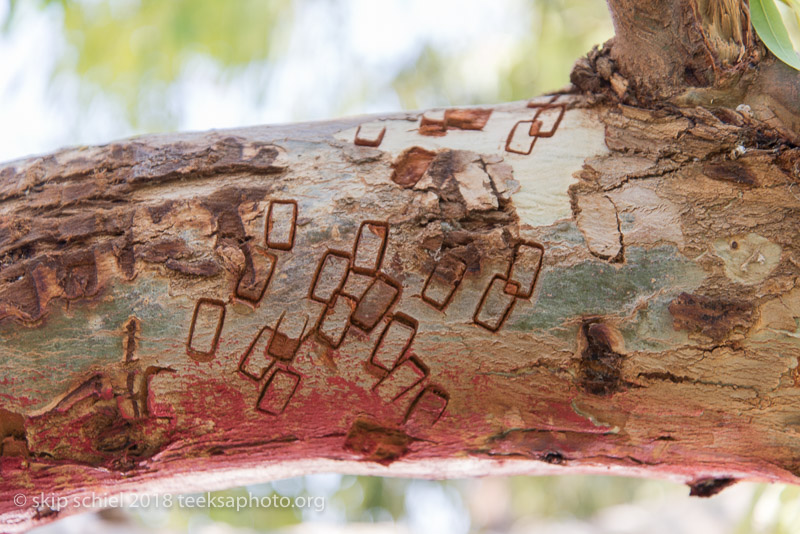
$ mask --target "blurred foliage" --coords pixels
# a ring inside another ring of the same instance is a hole
[[[337,10],[337,2],[298,0],[31,0],[43,10],[60,10],[65,47],[53,75],[74,74],[81,80],[81,105],[89,107],[98,95],[116,100],[125,111],[124,115],[135,131],[144,132],[177,128],[181,124],[173,90],[192,61],[211,61],[219,76],[232,81],[247,68],[262,72],[261,80],[267,80],[276,61],[282,59],[293,33],[304,37],[314,30],[293,23],[298,6],[311,5]],[[394,90],[405,110],[440,105],[463,105],[522,99],[565,86],[574,60],[613,34],[605,3],[598,0],[534,0],[511,3],[530,31],[516,37],[512,47],[488,71],[477,61],[482,45],[479,35],[469,35],[470,41],[443,51],[430,42],[419,43],[413,56],[402,64],[385,66],[394,73],[390,87],[368,72],[342,72],[352,80],[332,107],[333,113],[359,113],[358,103],[372,100],[379,91]],[[3,26],[7,32],[15,26],[21,0],[10,0],[9,15]],[[489,84],[470,84],[469,70],[493,81]],[[359,64],[350,57],[342,57],[342,65]],[[329,24],[344,37],[333,19]]]
[[[800,531],[800,487],[795,486],[759,484],[755,491],[749,507],[744,511],[743,516],[734,534],[766,533],[775,534],[794,534]]]
[[[590,518],[600,511],[611,506],[643,500],[667,489],[678,495],[687,493],[686,489],[676,484],[672,485],[661,481],[651,481],[620,477],[576,476],[516,477],[509,479],[512,498],[512,515],[515,519],[527,516],[543,518],[568,518],[573,517],[583,519]]]
[[[219,72],[234,77],[238,70],[258,62],[268,63],[273,55],[280,52],[278,43],[285,34],[279,29],[291,27],[293,3],[289,0],[240,0],[230,1],[208,0],[96,0],[89,1],[37,0],[41,9],[58,9],[62,11],[63,32],[69,47],[58,60],[58,68],[54,75],[68,73],[77,75],[86,86],[83,105],[88,105],[97,92],[118,98],[126,110],[128,121],[138,129],[152,130],[175,124],[175,118],[164,96],[170,85],[178,81],[187,63],[196,58],[208,58],[224,68]],[[4,24],[6,32],[14,26],[21,0],[11,0],[9,14]]]
[[[130,511],[135,521],[154,531],[190,531],[202,525],[221,524],[263,532],[274,532],[307,521],[322,520],[328,523],[394,523],[405,525],[413,532],[438,532],[437,518],[448,525],[447,531],[485,533],[507,531],[526,532],[549,525],[548,532],[595,531],[610,532],[597,521],[604,512],[618,506],[637,506],[652,518],[647,521],[668,522],[675,533],[694,533],[696,524],[707,524],[707,517],[677,517],[669,513],[688,498],[688,487],[664,481],[605,476],[567,475],[532,477],[501,477],[433,482],[396,478],[337,476],[327,482],[327,489],[321,489],[310,476],[212,493],[216,497],[272,496],[325,498],[325,511],[298,508],[254,507],[238,511],[232,508],[182,508],[175,506],[160,510],[135,509]],[[733,511],[733,517],[717,517],[719,530],[735,534],[792,534],[800,532],[800,488],[782,485],[750,484],[749,504]],[[703,500],[698,502],[714,517],[714,500]],[[462,525],[455,525],[455,518],[464,518]]]
[[[465,84],[460,72],[469,69],[479,69],[480,65],[468,64],[473,58],[454,53],[445,54],[428,45],[422,48],[416,61],[406,66],[397,75],[393,85],[405,109],[418,109],[433,105],[430,98],[420,98],[425,95],[433,94],[439,96],[434,105],[458,104],[463,105],[524,99],[561,88],[569,83],[569,74],[576,59],[584,55],[595,45],[601,44],[614,34],[605,2],[592,0],[539,0],[527,2],[524,16],[530,31],[515,42],[513,49],[502,62],[499,72],[486,72],[486,76],[497,77],[498,85],[488,92],[477,92]]]

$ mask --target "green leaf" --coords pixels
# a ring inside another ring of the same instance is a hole
[[[771,52],[782,61],[800,71],[800,57],[793,47],[783,20],[773,0],[750,0],[751,21],[759,37]]]
[[[800,0],[781,0],[784,4],[788,6],[791,10],[799,27],[800,27]]]

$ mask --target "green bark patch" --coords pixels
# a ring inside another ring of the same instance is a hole
[[[506,328],[520,331],[545,330],[560,337],[571,336],[575,328],[566,328],[566,324],[577,317],[588,316],[624,317],[632,314],[638,305],[659,295],[675,295],[695,289],[703,279],[704,273],[695,263],[682,256],[674,246],[664,246],[648,250],[638,247],[626,248],[626,260],[624,264],[613,265],[603,261],[588,261],[569,268],[554,268],[543,270],[540,276],[538,297],[530,307],[519,307],[511,317]],[[658,303],[663,306],[665,302],[659,298]]]
[[[25,399],[25,411],[34,411],[42,408],[69,389],[75,377],[83,376],[92,369],[123,361],[126,357],[123,342],[125,338],[124,326],[132,315],[140,319],[142,340],[139,352],[155,354],[185,337],[185,323],[175,318],[174,301],[168,309],[158,301],[169,293],[166,281],[148,280],[140,276],[135,285],[123,283],[113,286],[106,297],[97,303],[73,305],[68,310],[53,308],[41,326],[31,328],[8,322],[0,325],[0,353],[4,356],[0,361],[0,376],[5,377],[2,393],[10,399]]]

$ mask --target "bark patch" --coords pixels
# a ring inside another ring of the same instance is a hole
[[[123,277],[126,281],[130,281],[134,279],[136,275],[135,262],[135,249],[134,249],[132,232],[128,232],[123,240],[118,240],[112,244],[112,250],[117,261],[117,264],[121,272]]]
[[[492,109],[486,109],[475,108],[471,109],[449,109],[445,111],[443,119],[431,119],[423,115],[418,131],[420,135],[431,136],[445,136],[448,130],[456,129],[463,130],[482,130],[486,124],[492,113]]]
[[[605,260],[618,261],[622,260],[623,246],[623,238],[620,231],[617,210],[614,204],[607,196],[595,194],[579,198],[577,202],[580,210],[576,217],[576,223],[583,234],[590,252],[595,256]]]
[[[445,123],[448,128],[452,128],[466,130],[481,130],[483,129],[492,113],[492,109],[485,109],[476,108],[472,109],[450,109],[445,112]]]
[[[29,271],[23,274],[16,280],[7,285],[3,290],[0,290],[0,319],[10,315],[22,320],[37,320],[42,314],[42,308],[33,272]]]
[[[450,214],[459,219],[467,215],[467,212],[476,211],[483,212],[497,209],[499,204],[495,191],[493,190],[491,178],[484,168],[484,164],[479,155],[470,151],[448,150],[439,153],[431,162],[426,172],[416,184],[413,189],[429,191],[436,193],[440,200],[440,206],[445,215]]]
[[[412,438],[398,429],[384,427],[372,421],[364,419],[359,419],[354,422],[347,435],[344,446],[346,450],[362,456],[364,460],[388,465],[406,454]]]
[[[617,392],[624,390],[625,384],[621,377],[621,368],[625,357],[616,348],[621,340],[619,333],[609,325],[594,320],[590,320],[583,323],[581,327],[581,344],[583,348],[581,354],[579,380],[581,388],[587,393],[600,396],[610,396]]]
[[[0,456],[28,456],[24,418],[22,415],[0,408]]]
[[[420,147],[412,147],[400,155],[393,165],[394,169],[391,180],[405,188],[411,188],[418,182],[425,173],[436,154]]]
[[[724,477],[722,478],[708,478],[695,481],[689,484],[690,488],[690,496],[693,496],[707,498],[717,494],[726,488],[736,483],[736,479],[728,477]]]
[[[95,295],[98,291],[98,272],[94,253],[90,250],[68,254],[55,258],[56,264],[56,273],[58,284],[63,290],[64,297],[68,299],[78,299]]]
[[[710,178],[715,180],[733,182],[738,184],[751,185],[756,185],[756,178],[752,172],[743,164],[734,162],[722,162],[718,163],[706,163],[703,168],[703,173]]]
[[[163,263],[171,259],[178,259],[190,257],[193,254],[191,249],[182,238],[168,238],[160,241],[145,244],[141,250],[137,250],[136,256],[144,261],[156,263]]]
[[[737,327],[748,327],[752,322],[752,308],[748,304],[690,294],[684,292],[671,302],[668,308],[673,317],[673,327],[677,330],[684,330],[705,335],[716,341],[720,341],[726,338]]]
[[[564,465],[567,463],[567,459],[560,452],[554,451],[550,451],[543,455],[541,459],[545,462],[550,464],[557,465]]]

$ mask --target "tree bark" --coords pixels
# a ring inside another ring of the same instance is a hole
[[[623,73],[611,42],[576,65],[573,92],[499,106],[351,119],[326,123],[144,137],[100,147],[73,149],[0,166],[0,521],[12,532],[74,511],[72,497],[140,491],[204,490],[319,471],[434,477],[589,472],[666,477],[691,484],[693,494],[710,495],[739,479],[797,482],[800,335],[798,151],[786,135],[788,125],[767,123],[745,108],[663,105],[646,104],[640,84]],[[40,494],[68,497],[70,506],[58,511],[31,505]]]

